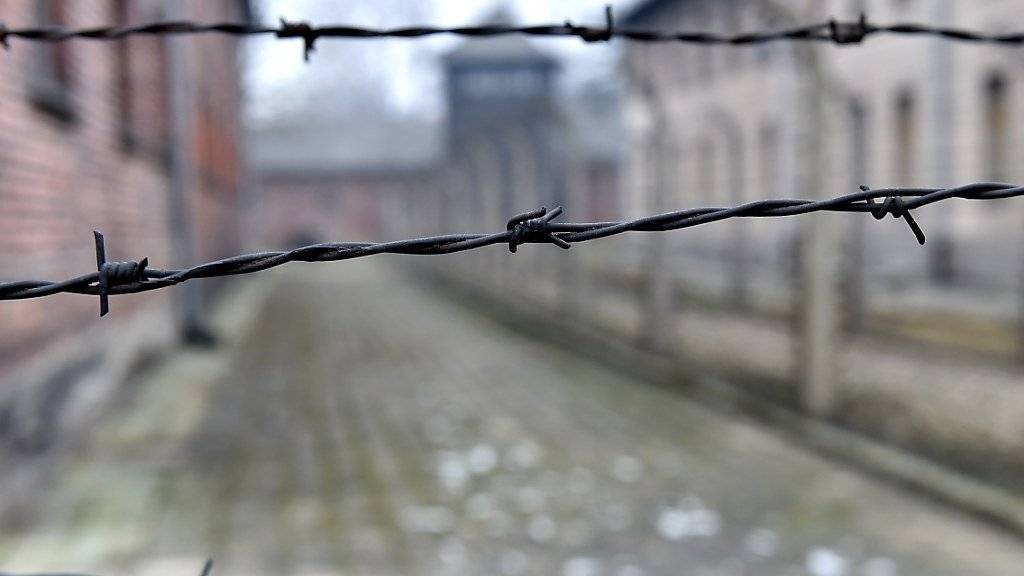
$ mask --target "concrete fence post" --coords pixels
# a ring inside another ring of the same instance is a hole
[[[586,266],[582,252],[577,248],[566,253],[557,255],[560,259],[558,296],[560,308],[573,317],[581,319],[591,312],[589,298],[590,292]],[[588,203],[588,192],[585,153],[576,145],[566,163],[566,211],[581,220],[588,220]]]
[[[670,340],[673,313],[672,268],[669,261],[669,234],[650,234],[645,240],[646,253],[641,276],[646,282],[642,289],[641,316],[638,332],[638,343],[643,347],[651,349],[664,349]],[[650,208],[651,212],[659,212],[665,210],[668,163],[666,156],[671,153],[667,143],[667,129],[661,125],[656,130],[652,145],[653,165],[651,184],[651,197]]]
[[[837,400],[836,345],[840,301],[837,280],[838,261],[837,236],[833,218],[826,214],[816,214],[801,220],[801,296],[798,301],[799,331],[795,362],[799,380],[799,398],[802,408],[811,415],[825,417],[833,412]],[[803,197],[816,198],[826,194],[827,186],[824,180],[829,171],[826,165],[830,157],[823,148],[825,144],[824,136],[830,132],[825,100],[826,94],[825,75],[815,47],[806,47],[800,52],[806,59],[801,63],[806,76],[803,88],[807,121],[801,127],[801,154],[800,187]]]

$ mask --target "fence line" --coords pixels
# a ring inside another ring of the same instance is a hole
[[[513,216],[502,232],[454,234],[377,243],[367,242],[320,243],[291,250],[240,255],[179,270],[148,269],[148,261],[106,262],[103,234],[94,232],[98,271],[59,282],[28,280],[0,283],[0,300],[31,299],[65,292],[100,296],[101,316],[108,312],[108,295],[145,292],[175,285],[193,279],[249,274],[293,262],[320,262],[339,261],[382,254],[431,255],[450,254],[504,243],[514,253],[521,244],[552,243],[566,250],[573,244],[630,232],[666,232],[734,218],[795,216],[816,212],[840,212],[867,213],[880,220],[887,215],[905,220],[920,244],[925,244],[925,235],[911,214],[911,210],[948,199],[991,200],[1024,196],[1024,186],[998,183],[975,183],[953,188],[889,188],[872,190],[863,186],[859,192],[817,201],[794,199],[766,199],[728,208],[715,207],[697,208],[659,214],[626,221],[579,223],[554,222],[562,212],[561,206],[548,212],[545,208]]]
[[[392,28],[373,28],[342,25],[314,25],[307,22],[291,22],[281,19],[279,26],[234,22],[206,23],[191,21],[160,21],[134,25],[73,28],[57,26],[18,27],[10,28],[0,22],[0,44],[9,49],[11,38],[41,42],[61,42],[74,39],[99,40],[121,40],[131,36],[150,36],[218,33],[235,36],[271,35],[280,39],[297,38],[303,41],[306,61],[320,38],[366,39],[371,38],[417,38],[443,34],[467,37],[483,37],[517,34],[539,37],[576,37],[588,42],[600,42],[618,38],[639,42],[680,43],[746,46],[779,41],[814,41],[841,44],[856,44],[871,36],[886,34],[895,35],[928,36],[957,41],[1001,44],[1018,46],[1024,44],[1024,32],[992,33],[969,29],[926,25],[917,23],[876,24],[869,22],[865,14],[855,21],[833,20],[785,29],[752,31],[735,34],[723,34],[701,31],[670,31],[651,29],[618,28],[615,24],[611,7],[606,5],[604,26],[581,26],[570,22],[527,26],[485,25],[458,27],[419,26]]]

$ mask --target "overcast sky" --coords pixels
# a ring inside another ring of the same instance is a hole
[[[432,120],[441,113],[442,95],[437,58],[461,40],[451,37],[437,36],[425,39],[351,40],[321,39],[308,64],[302,61],[302,44],[300,40],[277,40],[271,37],[252,39],[248,45],[246,77],[250,96],[250,115],[257,121],[300,114],[335,115],[342,117],[376,107],[382,112],[419,115]],[[409,25],[455,26],[477,23],[501,4],[509,7],[521,24],[562,22],[569,19],[577,23],[602,24],[604,0],[512,0],[503,3],[489,0],[263,0],[256,3],[258,16],[263,22],[274,22],[279,18],[308,21],[315,24],[349,24],[372,27],[395,27]],[[574,38],[536,40],[538,46],[562,59],[570,83],[607,73],[614,61],[614,49],[602,44],[587,44]],[[635,0],[612,2],[620,13]]]

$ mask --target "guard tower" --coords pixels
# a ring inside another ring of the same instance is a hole
[[[448,139],[449,160],[455,164],[483,142],[498,153],[501,177],[499,207],[504,215],[527,206],[515,207],[513,173],[526,167],[535,172],[530,179],[537,184],[536,198],[550,206],[562,202],[564,183],[561,139],[564,133],[554,99],[558,63],[519,34],[466,40],[444,58],[449,112]],[[501,7],[482,21],[486,24],[513,25],[512,17]]]

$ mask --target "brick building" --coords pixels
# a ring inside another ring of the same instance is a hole
[[[238,251],[238,213],[242,174],[238,141],[241,92],[238,71],[238,39],[204,34],[172,41],[162,37],[139,37],[111,42],[76,40],[52,45],[13,40],[0,59],[0,171],[0,279],[61,279],[96,269],[90,231],[101,230],[107,237],[108,259],[135,260],[148,256],[154,267],[173,267],[181,255],[173,249],[178,242],[172,222],[172,183],[184,190],[182,205],[196,259],[207,259]],[[71,27],[151,21],[183,16],[200,21],[250,19],[251,7],[241,0],[182,3],[153,0],[13,0],[0,5],[0,19],[9,26],[57,24]],[[97,321],[97,299],[82,296],[62,295],[44,299],[0,303],[0,371]],[[116,298],[113,321],[130,316],[134,309],[170,296],[164,293]],[[182,114],[173,114],[174,62],[177,57],[185,89],[177,100]]]
[[[300,118],[283,117],[253,131],[250,157],[256,181],[258,243],[264,248],[272,249],[338,240],[381,240],[409,234],[402,226],[418,217],[410,208],[415,200],[433,189],[437,174],[438,132],[432,125],[415,119],[391,117],[383,113],[347,118],[304,116]]]

